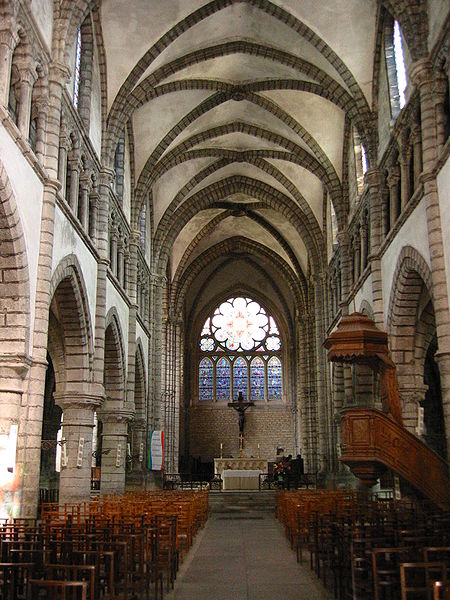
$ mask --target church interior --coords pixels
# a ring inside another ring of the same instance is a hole
[[[291,571],[310,571],[301,553],[309,553],[313,575],[308,594],[261,590],[248,579],[246,596],[227,588],[222,598],[320,598],[393,600],[407,594],[408,563],[431,565],[426,548],[444,548],[427,571],[423,599],[450,599],[450,141],[450,4],[445,0],[71,0],[0,0],[0,552],[0,579],[8,589],[18,578],[22,591],[0,593],[1,600],[63,597],[63,584],[44,585],[43,580],[80,580],[74,598],[162,598],[170,587],[168,598],[220,600],[220,592],[176,591],[190,546],[193,569],[202,575],[202,546],[213,533],[229,542],[243,535],[239,523],[220,524],[220,519],[242,519],[248,541],[267,525],[292,562]],[[86,572],[45,571],[49,559],[63,561],[64,550],[50,533],[61,527],[67,536],[95,530],[139,537],[107,541],[120,566],[110,581],[103,573],[91,590]],[[354,523],[384,523],[385,547],[409,546],[399,532],[423,530],[423,555],[395,554],[395,568],[378,592],[377,559],[388,561],[367,540],[382,536],[380,529],[362,533]],[[26,527],[34,530],[39,549],[7,546]],[[15,562],[33,567],[5,567]]]

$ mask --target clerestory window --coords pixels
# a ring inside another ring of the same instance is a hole
[[[75,53],[74,83],[73,100],[73,104],[76,109],[78,108],[80,87],[81,58],[82,42],[81,29],[79,28],[77,32],[76,48]]]
[[[283,386],[282,357],[281,353],[282,343],[278,327],[275,321],[260,304],[250,298],[240,296],[229,299],[218,306],[212,315],[207,318],[202,329],[199,344],[200,356],[198,366],[198,396],[200,401],[219,401],[227,402],[237,398],[239,392],[243,393],[244,399],[256,402],[281,400]]]

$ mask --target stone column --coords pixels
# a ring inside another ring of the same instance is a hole
[[[89,203],[90,181],[89,177],[87,173],[84,173],[80,180],[80,186],[81,192],[79,195],[80,206],[78,208],[79,219],[83,229],[88,234],[89,210]]]
[[[98,261],[97,270],[97,291],[96,298],[95,331],[94,368],[94,380],[100,392],[104,396],[103,378],[104,370],[104,350],[106,323],[106,301],[107,269],[109,262],[108,254],[109,250],[108,227],[109,205],[109,200],[114,171],[104,168],[100,171],[99,194],[99,198],[97,218],[97,249],[100,257]]]
[[[381,189],[382,205],[382,241],[381,239],[380,244],[388,234],[390,229],[390,223],[389,200],[389,189],[383,185]]]
[[[382,241],[382,213],[383,199],[380,187],[380,175],[379,171],[374,169],[366,172],[365,179],[369,191],[370,231],[370,239],[369,260],[372,276],[373,309],[375,322],[379,327],[384,328],[384,317],[383,294],[381,268],[381,262],[379,254],[380,248]]]
[[[20,132],[25,139],[28,139],[30,122],[31,104],[33,85],[37,78],[37,74],[31,70],[32,69],[28,67],[20,70],[20,96],[18,114],[18,120],[17,124]]]
[[[162,303],[163,289],[168,280],[165,277],[158,274],[151,275],[152,293],[152,308],[153,312],[152,325],[153,325],[152,332],[152,379],[153,383],[152,392],[152,425],[157,430],[162,424],[162,381],[161,377],[162,361],[162,346],[163,342],[162,335],[163,331],[162,326]]]
[[[319,450],[320,468],[321,472],[327,472],[329,465],[329,456],[328,447],[329,433],[328,412],[326,388],[327,367],[325,353],[323,346],[323,342],[325,338],[324,315],[324,302],[325,292],[323,284],[323,274],[317,274],[314,279],[314,296],[315,318],[316,359],[317,395],[318,419],[318,434]]]
[[[124,288],[124,276],[123,278],[124,272],[124,241],[122,236],[117,243],[117,279],[122,288]]]
[[[77,217],[78,211],[79,185],[80,155],[78,150],[73,150],[72,155],[69,159],[69,171],[71,172],[66,175],[70,177],[70,197],[66,199],[75,217]]]
[[[437,150],[439,156],[445,142],[445,135],[446,119],[447,119],[445,102],[446,98],[447,84],[445,73],[440,70],[435,72],[434,91],[435,91],[434,96],[436,119]]]
[[[408,202],[410,197],[410,182],[409,173],[410,155],[410,151],[408,147],[407,148],[403,148],[400,154],[400,169],[401,191],[400,214]]]
[[[67,158],[70,147],[70,141],[69,137],[67,133],[66,127],[64,122],[62,122],[61,127],[59,142],[58,170],[58,178],[60,182],[63,193],[65,193],[66,186],[67,168]]]
[[[95,395],[87,395],[75,388],[72,392],[54,393],[55,402],[63,408],[62,438],[65,442],[62,449],[62,456],[66,455],[67,464],[61,466],[59,491],[59,504],[87,501],[90,497],[91,483],[92,446],[94,422],[94,410],[100,405],[100,398]]]
[[[389,189],[390,215],[390,230],[392,230],[399,215],[398,210],[398,185],[400,178],[399,170],[397,166],[393,165],[390,170],[387,182]]]
[[[367,250],[368,236],[367,223],[363,219],[360,225],[361,252],[361,273],[363,273],[367,264],[368,254]]]
[[[354,238],[353,257],[353,263],[354,267],[353,276],[354,284],[356,284],[359,279],[361,272],[361,241],[357,231]]]
[[[110,238],[110,268],[113,274],[117,277],[117,258],[118,238],[118,234],[117,230],[113,225],[111,229]]]
[[[22,492],[22,502],[21,515],[26,516],[36,516],[38,501],[41,443],[42,420],[45,380],[47,365],[46,359],[50,298],[55,203],[60,184],[57,179],[61,94],[69,74],[64,65],[54,62],[50,64],[49,81],[49,97],[46,134],[45,139],[45,168],[49,177],[44,181],[43,201],[40,228],[40,242],[38,262],[39,277],[37,279],[34,328],[32,334],[32,364],[26,384],[26,393],[21,410],[21,430],[19,442],[19,461],[26,465],[27,469],[23,473],[21,486]]]
[[[16,31],[14,31],[10,28],[0,30],[0,102],[4,107],[8,107],[10,78],[11,74],[12,61],[14,50],[19,41],[19,37]]]
[[[134,415],[127,410],[118,410],[111,412],[99,411],[98,416],[103,423],[102,440],[101,479],[100,489],[101,495],[108,494],[123,494],[125,489],[125,480],[126,458],[128,431],[128,423]]]
[[[414,158],[414,190],[418,189],[420,179],[420,175],[422,171],[422,146],[420,126],[419,123],[413,127],[412,134],[412,139]]]
[[[135,363],[136,351],[136,322],[137,316],[136,293],[137,261],[137,251],[140,239],[140,235],[138,230],[132,230],[129,239],[129,258],[128,281],[127,291],[130,303],[129,312],[128,343],[127,375],[126,396],[126,406],[131,415],[135,416],[135,371],[136,367]],[[133,432],[136,432],[137,422],[132,422]],[[132,449],[132,455],[136,452]]]
[[[442,235],[442,224],[440,216],[440,209],[435,170],[438,154],[437,125],[436,120],[434,79],[431,64],[426,58],[413,63],[412,74],[412,79],[419,89],[420,97],[422,135],[423,169],[421,180],[423,184],[426,207],[433,290],[433,302],[437,334],[438,348],[435,357],[440,370],[442,400],[447,443],[448,460],[450,460],[450,324],[449,301],[447,292],[446,268]]]
[[[94,244],[96,244],[97,224],[97,218],[99,201],[99,197],[98,193],[91,193],[90,198],[89,205],[90,209],[89,226],[89,236]]]

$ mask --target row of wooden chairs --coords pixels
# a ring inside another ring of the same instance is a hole
[[[333,590],[335,598],[342,600],[406,600],[410,598],[431,600],[444,598],[450,600],[450,515],[437,511],[425,503],[372,499],[353,492],[338,490],[297,490],[278,494],[276,500],[278,517],[285,527],[286,535],[297,554],[297,560],[302,563],[304,550],[308,552],[310,559],[310,566],[322,580],[325,586]]]
[[[173,585],[182,557],[189,549],[194,535],[205,523],[208,517],[208,491],[174,493],[174,491],[128,494],[120,497],[106,496],[99,501],[63,506],[46,504],[42,506],[41,520],[15,520],[11,522],[0,522],[0,600],[33,600],[37,598],[77,600],[94,600],[163,599],[165,577],[167,590]]]

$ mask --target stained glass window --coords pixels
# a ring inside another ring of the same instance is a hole
[[[282,396],[282,369],[281,362],[278,357],[272,357],[268,362],[267,368],[268,374],[268,400],[280,400]]]
[[[200,363],[199,374],[199,399],[203,401],[213,401],[213,365],[212,361],[208,358],[203,358]]]
[[[257,401],[264,400],[265,396],[265,366],[264,361],[259,357],[255,357],[251,363],[250,371],[250,381],[251,397],[251,401]]]
[[[233,365],[233,397],[236,398],[238,397],[238,392],[241,391],[245,400],[247,400],[247,374],[248,372],[247,363],[244,358],[238,357],[235,361]]]
[[[394,22],[394,33],[393,37],[394,45],[394,53],[397,75],[400,109],[406,104],[405,92],[407,85],[407,80],[402,41],[402,36],[399,23],[396,19]]]
[[[213,333],[217,341],[223,345],[229,350],[234,351],[250,350],[259,345],[265,338],[267,334],[269,326],[269,319],[264,309],[257,303],[248,298],[239,297],[229,300],[221,304],[215,312],[211,322]]]
[[[199,338],[197,347],[200,353],[199,382],[199,400],[226,402],[237,398],[240,390],[245,399],[255,401],[282,400],[282,367],[281,360],[282,340],[276,321],[260,304],[248,297],[238,296],[222,302],[204,322]]]
[[[217,362],[216,371],[216,397],[217,401],[230,401],[231,389],[231,366],[229,360],[223,357]]]
[[[77,32],[75,64],[74,75],[73,107],[78,108],[80,81],[81,54],[82,39],[81,38],[81,31],[79,28]]]

